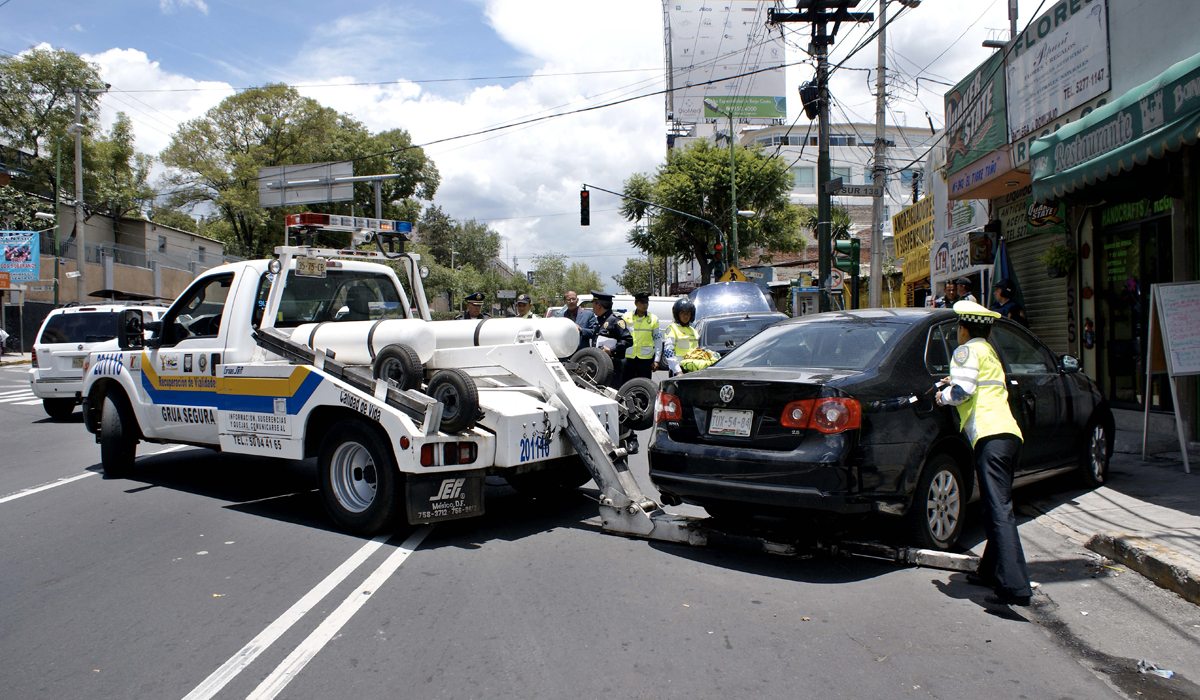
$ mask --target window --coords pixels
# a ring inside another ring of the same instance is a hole
[[[116,337],[118,313],[105,311],[103,312],[88,312],[62,313],[50,316],[42,332],[40,342],[44,344],[63,343],[89,343],[109,340]]]
[[[202,263],[206,262],[206,250],[205,246],[198,246],[198,261]]]
[[[857,145],[857,137],[850,135],[830,135],[829,146],[853,146]],[[819,136],[811,136],[808,140],[808,145],[815,146],[819,146]]]
[[[284,292],[275,326],[281,328],[293,328],[306,323],[330,321],[374,320],[405,317],[395,285],[387,275],[330,269],[325,278],[298,277],[290,273]],[[264,274],[260,280],[252,322],[257,328],[265,308],[270,287],[270,277]]]
[[[228,273],[204,278],[196,282],[172,307],[163,319],[162,346],[170,346],[188,338],[203,337],[215,337],[219,334],[224,306],[232,285],[233,273]]]
[[[158,252],[163,253],[167,252],[167,237],[164,235],[158,235]]]
[[[811,166],[798,166],[791,169],[794,181],[793,189],[799,190],[810,191],[815,190],[815,169]]]
[[[844,184],[853,184],[853,175],[851,167],[835,166],[831,168],[831,179],[842,178]]]
[[[902,186],[906,188],[911,188],[913,182],[915,171],[911,170],[904,170],[900,172]]]
[[[1051,357],[1032,341],[1013,329],[1002,325],[996,325],[989,337],[990,341],[1013,374],[1056,374],[1057,370]]]
[[[940,377],[948,375],[950,370],[950,358],[957,344],[957,322],[949,322],[938,325],[930,331],[925,358],[927,368],[930,374]]]
[[[787,367],[798,368],[827,368],[860,370],[877,365],[889,347],[889,341],[902,327],[896,324],[880,323],[855,323],[815,322],[808,323],[775,325],[764,329],[755,337],[755,341],[738,347],[721,361],[721,368]]]

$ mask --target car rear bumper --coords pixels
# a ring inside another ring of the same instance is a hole
[[[35,377],[31,378],[31,388],[36,397],[45,399],[68,398],[79,400],[83,385],[82,379],[78,377]]]

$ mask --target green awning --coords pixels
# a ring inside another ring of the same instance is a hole
[[[1035,141],[1031,149],[1033,196],[1038,201],[1050,201],[1080,190],[1200,141],[1200,53],[1172,66],[1156,78],[1127,92],[1117,100],[1098,109],[1052,134]]]

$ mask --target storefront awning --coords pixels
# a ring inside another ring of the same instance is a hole
[[[1038,201],[1050,201],[1078,191],[1200,141],[1200,53],[1172,66],[1156,78],[1127,92],[1117,100],[1035,142],[1031,150],[1034,198]]]

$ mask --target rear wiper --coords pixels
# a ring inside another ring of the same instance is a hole
[[[87,335],[84,342],[101,342],[111,340],[114,336]]]

